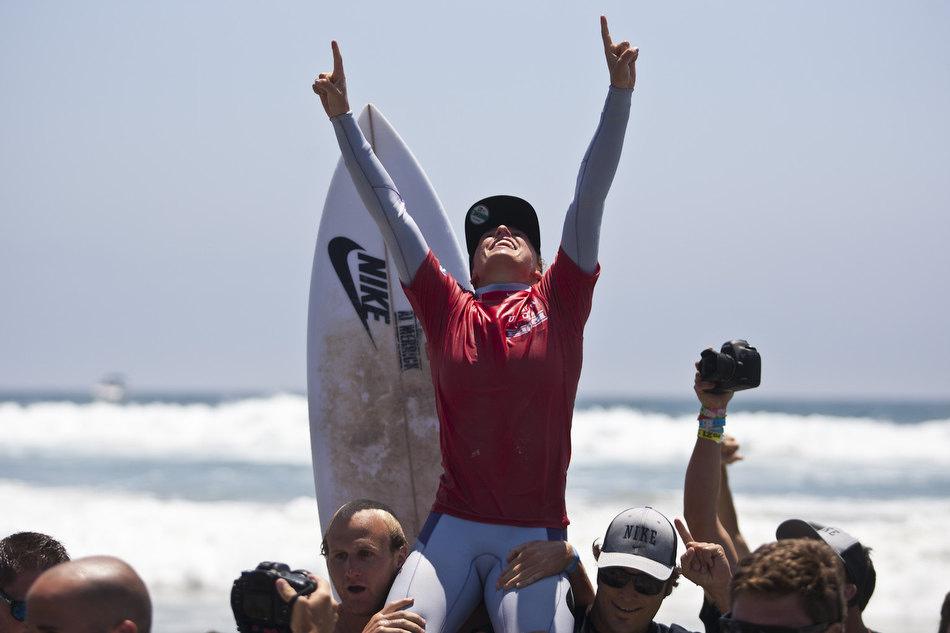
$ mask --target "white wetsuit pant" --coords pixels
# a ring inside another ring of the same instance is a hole
[[[514,547],[532,540],[565,540],[566,530],[524,527],[481,523],[433,512],[428,518],[414,548],[391,587],[387,603],[407,597],[414,598],[414,604],[410,609],[425,618],[427,633],[456,633],[483,597],[495,633],[524,633],[536,631],[571,633],[574,619],[568,607],[569,580],[563,575],[548,577],[521,589],[505,591],[496,589],[496,584],[502,571],[507,567],[507,555]]]

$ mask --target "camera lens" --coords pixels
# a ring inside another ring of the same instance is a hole
[[[735,372],[736,364],[733,358],[725,354],[719,353],[710,349],[702,352],[700,364],[700,376],[704,381],[715,382],[721,382],[727,380],[732,377]]]

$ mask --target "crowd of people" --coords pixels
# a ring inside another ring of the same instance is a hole
[[[663,602],[683,578],[703,588],[705,601],[696,608],[707,633],[866,633],[863,613],[874,591],[876,575],[866,546],[841,529],[794,518],[777,525],[776,540],[751,551],[741,534],[725,467],[739,457],[738,444],[724,432],[731,394],[696,375],[694,389],[700,405],[697,436],[685,476],[683,517],[672,521],[656,507],[633,507],[619,511],[593,549],[596,571],[588,574],[575,547],[567,541],[566,478],[571,454],[570,428],[581,365],[583,333],[599,272],[598,245],[605,200],[619,163],[636,77],[637,47],[611,39],[606,19],[601,17],[601,34],[610,82],[601,117],[581,166],[555,260],[543,268],[537,213],[527,201],[507,194],[479,199],[465,214],[465,229],[473,292],[468,292],[440,266],[395,185],[365,139],[349,108],[341,48],[333,41],[333,70],[319,75],[313,85],[334,128],[347,169],[387,243],[404,288],[425,332],[440,425],[443,473],[429,520],[412,543],[385,500],[355,500],[340,508],[325,529],[321,552],[326,557],[329,581],[312,576],[313,590],[301,594],[283,579],[273,589],[290,607],[290,628],[294,633],[501,632],[680,633],[688,629],[654,621]],[[149,632],[152,606],[146,585],[126,562],[102,555],[70,561],[64,547],[48,536],[24,531],[0,540],[0,598],[9,608],[0,610],[0,633]],[[950,630],[945,603],[939,633]]]
[[[551,575],[564,578],[570,587],[564,606],[573,615],[572,631],[595,633],[688,633],[682,625],[663,625],[654,620],[663,602],[684,578],[704,588],[704,600],[696,606],[705,631],[729,633],[866,633],[863,613],[874,592],[876,576],[867,547],[841,529],[789,518],[776,527],[776,539],[750,552],[740,531],[727,476],[727,466],[742,457],[736,440],[725,434],[720,444],[699,437],[689,465],[692,470],[712,453],[702,480],[718,482],[718,492],[693,488],[687,475],[684,514],[695,518],[695,526],[712,526],[715,535],[703,542],[681,518],[672,522],[656,508],[640,507],[623,510],[607,526],[603,537],[592,545],[597,569],[589,576],[575,547],[565,541],[530,541],[508,551],[493,591],[506,596]],[[128,563],[110,556],[93,556],[71,560],[64,546],[48,535],[22,531],[0,540],[0,603],[0,633],[148,633],[151,628],[151,601],[145,584]],[[326,561],[330,581],[311,575],[315,590],[300,596],[285,580],[275,582],[274,593],[292,606],[290,628],[293,633],[420,633],[429,629],[425,618],[413,609],[414,598],[386,599],[410,554],[410,543],[397,517],[385,503],[356,499],[340,508],[326,527],[320,550]],[[456,630],[460,633],[486,633],[495,630],[484,602],[472,610]],[[950,633],[950,592],[941,607],[938,633]],[[714,493],[713,502],[691,507],[696,497]]]

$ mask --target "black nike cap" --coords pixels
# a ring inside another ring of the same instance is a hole
[[[540,257],[541,244],[539,226],[536,212],[530,203],[519,197],[506,195],[496,195],[479,200],[470,207],[465,217],[465,235],[469,258],[470,268],[481,236],[501,225],[512,227],[523,232]]]

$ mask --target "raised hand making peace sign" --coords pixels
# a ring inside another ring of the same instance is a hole
[[[635,64],[640,50],[636,47],[631,47],[630,42],[625,40],[615,45],[612,41],[609,31],[606,17],[602,15],[600,19],[602,36],[605,54],[610,75],[611,85],[616,88],[633,89],[636,81],[636,69]]]
[[[333,56],[333,69],[331,73],[320,73],[313,83],[313,90],[320,98],[327,115],[331,118],[349,111],[349,107],[346,89],[346,84],[342,57],[337,41],[332,41],[331,45]]]

